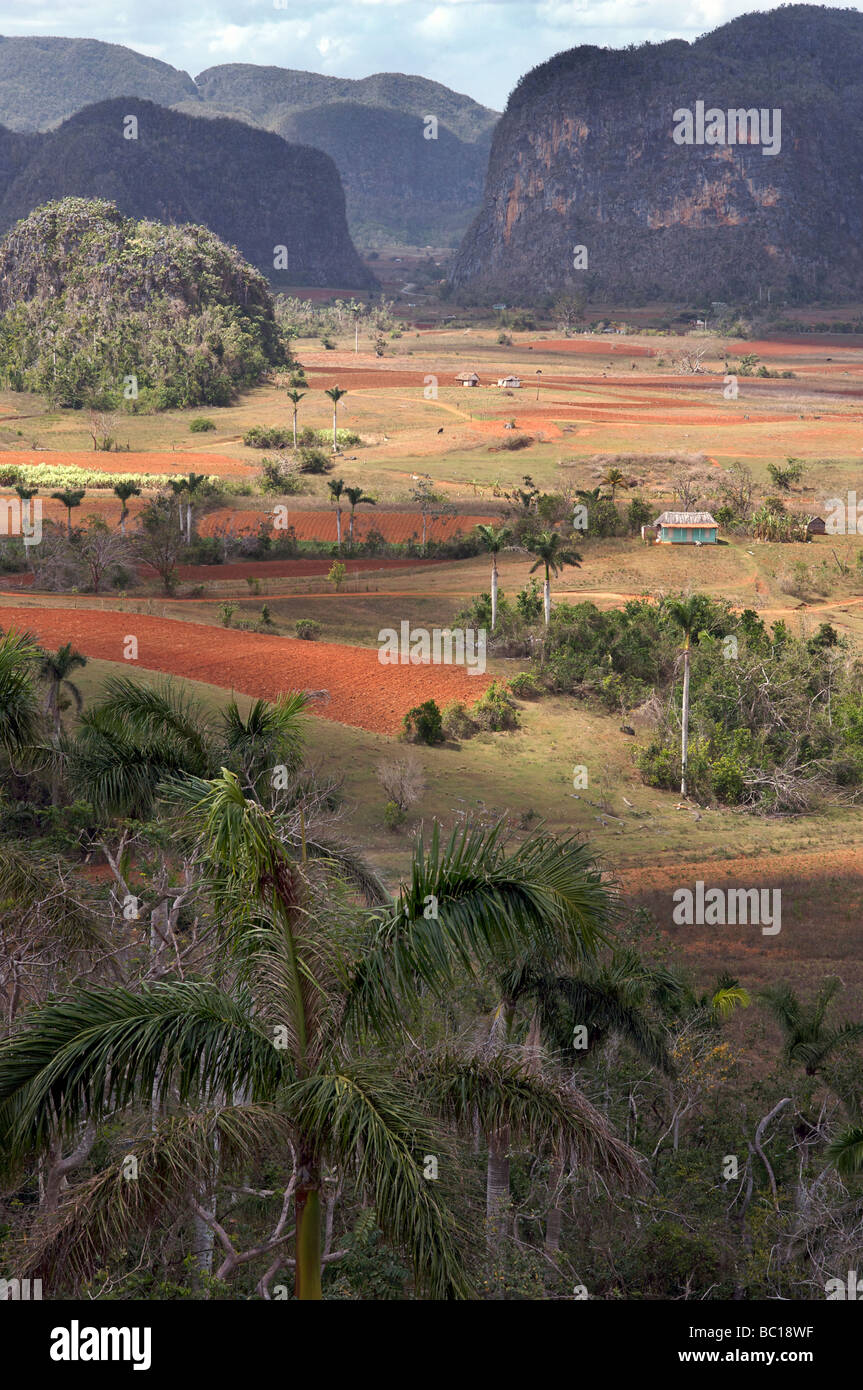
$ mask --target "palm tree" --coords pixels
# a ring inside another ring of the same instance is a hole
[[[705,614],[705,601],[702,595],[692,594],[679,599],[668,599],[663,606],[664,613],[684,634],[683,654],[684,666],[681,725],[681,795],[686,797],[690,692],[690,648],[704,624]]]
[[[340,500],[345,490],[346,485],[343,479],[337,479],[333,480],[328,480],[328,488],[334,498],[337,518],[337,547],[340,552],[342,542],[341,525],[341,515]]]
[[[429,850],[416,844],[409,883],[392,899],[345,931],[337,877],[318,879],[287,851],[271,814],[244,796],[236,776],[225,771],[215,779],[178,778],[165,791],[178,817],[178,831],[198,846],[200,867],[218,896],[217,926],[232,968],[222,984],[171,977],[132,988],[91,988],[35,1009],[0,1050],[0,1140],[11,1161],[46,1148],[55,1125],[68,1135],[86,1118],[97,1122],[134,1107],[170,1106],[170,1114],[137,1144],[123,1137],[124,1151],[139,1156],[138,1183],[118,1182],[115,1162],[86,1184],[28,1256],[30,1265],[64,1265],[69,1276],[80,1277],[167,1208],[187,1202],[200,1218],[207,1215],[188,1194],[215,1163],[239,1173],[263,1147],[294,1154],[285,1201],[293,1200],[295,1292],[300,1302],[322,1298],[321,1199],[325,1164],[352,1173],[386,1235],[409,1256],[418,1287],[436,1298],[469,1295],[457,1223],[436,1185],[423,1179],[423,1154],[445,1152],[445,1124],[468,1133],[474,1123],[530,1137],[534,1148],[572,1151],[580,1165],[630,1183],[640,1177],[636,1158],[583,1096],[547,1082],[506,1059],[407,1046],[406,1021],[416,1018],[418,991],[444,997],[461,969],[476,980],[493,953],[525,941],[569,934],[591,944],[590,924],[579,923],[576,909],[582,886],[580,866],[571,864],[573,844],[538,836],[508,853],[499,832],[463,827],[442,847],[436,827]]]
[[[51,721],[55,754],[52,766],[52,805],[58,805],[60,797],[60,771],[59,758],[62,728],[61,718],[62,704],[61,696],[64,688],[70,693],[79,715],[83,707],[83,699],[79,688],[69,677],[74,670],[83,668],[87,663],[87,657],[67,643],[55,652],[45,651],[41,654],[38,670],[39,677],[48,684],[46,711]]]
[[[361,487],[346,487],[344,490],[351,506],[349,525],[349,546],[353,547],[354,525],[354,516],[356,507],[361,504],[376,505],[376,499],[365,495]]]
[[[179,528],[181,537],[185,540],[185,524],[183,506],[183,497],[187,490],[188,484],[186,479],[170,479],[168,485],[176,500],[178,512]]]
[[[190,545],[193,537],[193,520],[192,503],[195,492],[208,480],[206,475],[189,472],[185,485],[187,494],[186,517],[186,540]]]
[[[577,489],[576,495],[587,505],[603,500],[602,488],[598,486],[592,489]]]
[[[491,585],[491,628],[493,633],[496,627],[498,599],[498,577],[497,556],[510,540],[512,533],[510,528],[503,527],[499,528],[486,524],[479,524],[476,529],[484,544],[486,550],[491,554],[492,560]]]
[[[113,492],[121,502],[120,530],[122,535],[126,535],[126,521],[129,514],[128,502],[131,497],[141,495],[141,489],[139,485],[131,481],[125,481],[114,485]]]
[[[38,493],[38,487],[27,487],[19,483],[15,485],[14,490],[20,500],[24,503],[33,499]]]
[[[601,480],[602,484],[610,488],[611,492],[611,499],[614,503],[617,487],[629,487],[626,477],[619,468],[613,467],[609,467],[606,471]]]
[[[548,626],[550,621],[550,576],[552,572],[556,578],[563,566],[568,565],[580,567],[581,557],[578,552],[567,547],[559,533],[545,531],[525,540],[525,546],[528,551],[538,557],[529,572],[533,573],[539,568],[544,567],[544,611],[545,625]]]
[[[32,634],[11,629],[0,636],[0,748],[9,756],[20,754],[38,742],[41,731],[42,717],[35,677],[41,652]]]
[[[273,704],[261,698],[254,701],[244,717],[234,699],[221,712],[224,746],[231,762],[237,765],[243,786],[263,800],[261,783],[276,765],[284,766],[286,774],[296,773],[301,763],[304,745],[304,725],[301,717],[308,704],[308,697],[299,691],[281,695]]]
[[[73,509],[79,507],[85,495],[85,489],[75,490],[68,489],[51,493],[52,499],[61,503],[67,510],[67,535],[71,538],[71,514]]]
[[[87,657],[72,647],[72,643],[67,643],[55,652],[43,651],[40,657],[38,672],[40,678],[47,683],[48,689],[46,711],[51,720],[55,740],[59,741],[61,729],[62,692],[64,688],[70,692],[79,714],[83,706],[83,700],[79,688],[69,679],[70,673],[77,669],[82,669],[87,663]]]
[[[337,437],[337,407],[341,398],[347,394],[347,390],[335,386],[326,391],[326,393],[333,403],[333,453],[337,452],[338,448]]]
[[[293,439],[294,449],[296,450],[298,446],[298,432],[297,428],[299,403],[304,397],[305,394],[294,389],[287,392],[288,398],[291,400],[293,409]]]
[[[781,984],[765,988],[758,996],[780,1026],[784,1035],[784,1053],[787,1064],[803,1064],[807,1076],[812,1077],[821,1072],[837,1051],[863,1041],[863,1023],[846,1023],[835,1026],[827,1026],[826,1017],[829,1006],[843,986],[839,978],[831,977],[824,981],[813,1002],[808,1006],[803,1003],[790,987]]]

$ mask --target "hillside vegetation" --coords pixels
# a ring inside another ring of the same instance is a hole
[[[267,370],[286,361],[267,283],[238,253],[202,226],[175,227],[127,218],[110,202],[70,198],[39,208],[6,235],[0,247],[0,376],[14,389],[44,392],[53,402],[64,406],[115,405],[125,398],[132,407],[150,404],[161,407],[228,403],[242,387],[259,382]],[[138,396],[131,395],[127,378],[134,379]]]

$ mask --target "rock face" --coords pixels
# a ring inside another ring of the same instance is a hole
[[[275,134],[229,119],[196,119],[146,101],[124,97],[85,108],[55,130],[34,137],[0,131],[0,173],[9,170],[0,202],[0,234],[40,205],[69,196],[110,199],[125,215],[171,223],[204,224],[266,275],[273,284],[369,288],[376,282],[357,254],[347,230],[343,189],[334,162],[322,151],[288,143]],[[137,119],[137,138],[126,138],[129,116]]]
[[[233,63],[206,70],[195,79],[203,103],[211,109],[228,110],[255,121],[287,138],[327,151],[338,167],[345,190],[348,221],[353,235],[369,246],[395,239],[413,244],[457,245],[479,207],[496,113],[437,83],[419,77],[385,73],[358,80],[329,77],[299,71]],[[436,119],[435,138],[427,138],[427,116]]]
[[[230,117],[324,151],[334,159],[346,192],[348,222],[352,235],[371,245],[400,240],[414,244],[457,245],[480,206],[493,126],[499,114],[440,84],[418,76],[386,72],[361,79],[344,79],[296,70],[249,64],[224,64],[207,69],[196,77],[119,45],[81,39],[0,37],[0,124],[15,132],[44,132],[88,105],[121,96],[150,100],[192,116]],[[438,140],[425,139],[425,116],[433,115],[438,123]],[[0,150],[0,180],[5,174]]]
[[[584,46],[558,55],[521,79],[495,132],[482,208],[459,249],[452,275],[454,286],[483,300],[573,290],[630,301],[682,297],[732,300],[767,292],[800,302],[826,296],[860,297],[863,274],[863,14],[812,6],[789,6],[769,13],[745,16],[690,44],[677,41],[620,52]],[[689,109],[696,117],[698,102],[721,111],[756,108],[775,126],[774,110],[780,110],[781,146],[776,154],[764,153],[765,129],[747,126],[748,143],[676,143],[674,113]]]

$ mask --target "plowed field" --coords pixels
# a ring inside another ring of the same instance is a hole
[[[329,700],[315,700],[313,713],[334,721],[375,732],[396,734],[406,710],[432,697],[442,706],[453,699],[473,703],[491,683],[491,674],[469,676],[463,667],[432,665],[381,665],[377,650],[220,629],[211,626],[126,613],[0,606],[0,626],[32,631],[52,650],[69,641],[87,656],[122,663],[126,674],[139,667],[197,680],[258,697],[274,699],[282,692],[298,689],[328,690]],[[124,644],[130,634],[138,639],[138,661],[124,661]]]

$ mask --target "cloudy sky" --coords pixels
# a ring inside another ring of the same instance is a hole
[[[358,78],[379,71],[415,72],[444,83],[500,110],[521,74],[561,50],[581,44],[617,47],[649,40],[693,38],[746,11],[775,8],[769,0],[634,0],[419,0],[0,0],[0,34],[90,37],[123,44],[195,74],[212,65],[228,62],[271,64]],[[832,0],[835,7],[850,7],[847,0]]]

